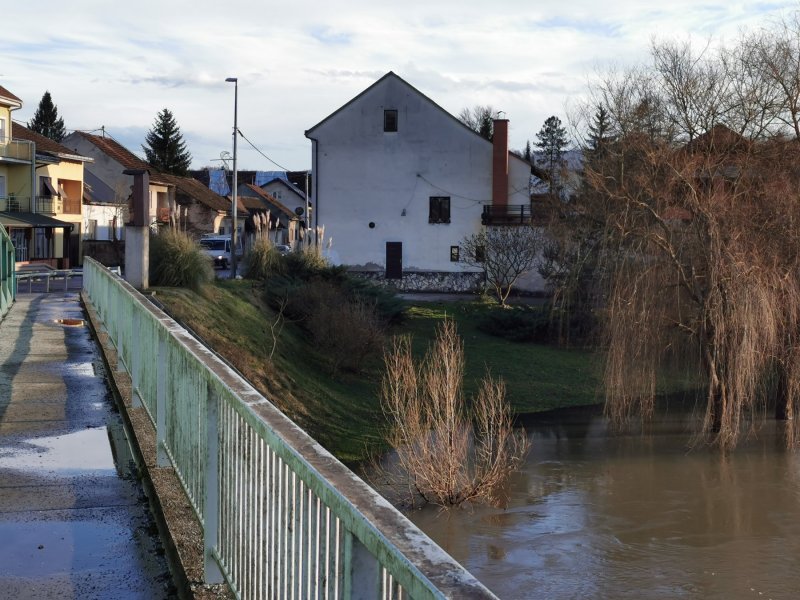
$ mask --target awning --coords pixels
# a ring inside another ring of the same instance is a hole
[[[42,195],[49,196],[57,196],[59,195],[53,186],[51,181],[49,177],[45,178],[42,178],[42,183],[43,183],[47,193]]]
[[[37,213],[25,212],[0,212],[0,221],[6,228],[10,227],[19,228],[62,228],[66,230],[72,230],[75,224],[58,220],[48,216]]]

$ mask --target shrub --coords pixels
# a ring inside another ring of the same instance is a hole
[[[169,229],[150,236],[150,282],[154,285],[189,288],[196,290],[203,284],[213,279],[213,266],[211,260],[194,240],[184,232]]]
[[[489,309],[477,320],[477,328],[484,333],[517,342],[538,342],[542,343],[549,342],[551,337],[551,329],[550,318],[546,311],[540,308],[515,307],[508,309]]]
[[[259,238],[254,243],[248,254],[245,273],[245,277],[249,279],[260,280],[264,280],[273,275],[284,273],[285,265],[283,258],[271,241],[266,238]]]
[[[308,327],[318,348],[324,352],[330,360],[333,372],[337,372],[341,369],[357,372],[361,370],[365,361],[369,356],[378,354],[382,349],[384,337],[383,325],[373,305],[361,300],[350,300],[342,302],[325,302],[319,303],[308,319]],[[324,289],[318,286],[318,290]]]
[[[446,507],[461,505],[465,502],[483,502],[493,505],[503,505],[502,489],[527,452],[528,442],[524,432],[514,430],[509,406],[505,399],[505,386],[501,380],[494,380],[487,373],[468,411],[463,392],[464,355],[462,342],[452,321],[447,320],[437,330],[436,340],[429,349],[421,365],[415,364],[411,354],[411,343],[408,337],[395,339],[392,349],[385,356],[386,371],[382,382],[381,405],[390,422],[388,440],[397,453],[400,473],[383,472],[402,489],[414,491],[426,501]]]

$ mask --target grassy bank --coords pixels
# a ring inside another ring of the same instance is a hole
[[[193,330],[232,364],[274,403],[323,445],[344,461],[355,461],[363,458],[368,449],[382,447],[383,416],[379,407],[378,392],[381,375],[381,356],[373,356],[361,374],[344,373],[331,377],[326,358],[318,352],[298,324],[287,323],[280,334],[272,361],[268,359],[271,346],[270,326],[277,317],[263,300],[263,286],[247,281],[216,281],[197,292],[176,288],[157,288],[157,296],[170,313]],[[392,332],[414,335],[414,352],[421,357],[434,335],[436,324],[446,317],[454,317],[465,343],[467,391],[472,391],[488,366],[494,376],[502,376],[507,385],[509,399],[515,411],[525,413],[598,402],[598,373],[590,353],[525,343],[514,343],[480,332],[476,326],[477,317],[484,308],[472,302],[420,303],[409,305],[407,319]]]

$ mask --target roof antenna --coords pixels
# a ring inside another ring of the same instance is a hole
[[[105,137],[105,126],[103,125],[101,125],[101,135],[104,139]]]

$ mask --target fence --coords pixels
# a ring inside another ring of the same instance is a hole
[[[78,269],[70,270],[47,270],[23,272],[16,273],[16,288],[17,293],[23,293],[25,284],[27,281],[27,293],[37,292],[66,291],[70,290],[70,283],[74,281],[82,279],[82,270]],[[71,288],[75,289],[76,284],[74,282]],[[63,287],[60,285],[63,280]]]
[[[226,580],[239,598],[380,598],[388,600],[411,598],[495,598],[485,587],[366,484],[334,458],[204,346],[127,284],[90,258],[84,262],[84,287],[131,377],[134,400],[144,406],[156,430],[159,466],[173,466],[203,527],[205,539],[205,576],[208,583]]]
[[[16,269],[15,250],[11,240],[7,232],[2,224],[0,224],[0,320],[5,316],[16,298],[15,269]]]

